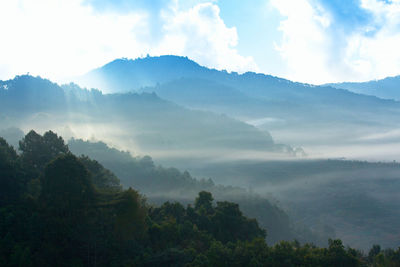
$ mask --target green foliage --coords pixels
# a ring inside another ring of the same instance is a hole
[[[3,164],[5,163],[8,164],[15,162],[18,158],[17,154],[13,147],[8,144],[4,138],[0,137],[0,159]]]
[[[210,214],[212,211],[212,204],[213,198],[211,192],[201,191],[195,201],[195,210],[199,212],[201,214]]]
[[[207,193],[218,201],[225,200],[239,204],[242,211],[248,217],[256,218],[262,227],[269,229],[268,242],[274,243],[284,239],[291,239],[295,238],[290,225],[290,221],[288,215],[281,209],[268,200],[248,191],[238,187],[215,185],[211,179],[195,179],[186,171],[182,172],[174,168],[166,168],[161,166],[157,166],[149,156],[139,157],[133,157],[127,152],[121,151],[108,147],[104,142],[91,142],[78,139],[73,139],[69,141],[69,146],[72,151],[77,154],[84,154],[99,161],[102,165],[111,170],[121,179],[121,183],[125,186],[135,188],[145,195],[150,203],[162,205],[164,201],[179,201],[184,204],[193,203],[193,199],[197,197],[198,191],[202,192],[194,204],[195,209],[199,212],[209,213],[213,200],[207,199]],[[204,218],[202,224],[210,223],[209,218]],[[199,209],[204,209],[200,212]]]
[[[43,136],[39,135],[35,131],[31,130],[19,143],[19,149],[22,153],[21,158],[22,162],[26,167],[28,169],[32,170],[32,174],[37,176],[41,172],[43,171],[46,164],[51,160],[55,158],[60,155],[67,154],[69,151],[68,147],[64,143],[63,139],[56,134],[51,131],[46,132]]]
[[[94,190],[89,173],[83,164],[73,154],[67,154],[56,159],[49,164],[47,166],[44,172],[44,176],[41,182],[41,189],[42,189],[40,198],[45,207],[50,209],[54,212],[61,213],[63,216],[79,210],[83,210],[90,206],[94,198]]]
[[[146,228],[145,222],[147,214],[147,210],[145,206],[140,197],[139,193],[131,188],[121,193],[116,199],[116,208],[115,229],[119,238],[122,239],[129,240],[136,237],[143,237],[147,227]]]
[[[21,175],[18,170],[19,166],[18,157],[15,151],[4,139],[0,137],[0,204],[3,205],[13,202],[17,200],[22,189],[22,182]]]
[[[92,178],[92,181],[95,187],[99,190],[106,190],[116,192],[121,191],[122,187],[118,178],[109,170],[104,168],[100,163],[95,160],[92,160],[88,157],[83,155],[79,157],[79,161],[83,164],[90,173]]]
[[[45,169],[43,177],[41,180],[41,193],[39,199],[40,208],[39,211],[48,230],[44,233],[45,245],[61,243],[56,247],[45,247],[43,251],[51,255],[47,255],[55,265],[63,264],[67,262],[71,259],[79,259],[84,251],[75,249],[78,247],[87,247],[89,242],[88,235],[91,227],[90,218],[90,211],[95,201],[95,191],[91,181],[89,173],[84,166],[73,154],[68,154],[59,157],[49,163]]]
[[[167,202],[160,206],[149,207],[139,192],[133,189],[121,190],[115,176],[98,163],[86,157],[78,158],[70,153],[53,153],[54,158],[45,163],[42,171],[31,164],[19,165],[25,154],[20,156],[0,137],[0,166],[9,166],[11,181],[23,181],[24,173],[38,172],[40,179],[31,180],[39,184],[37,197],[29,193],[30,187],[18,187],[19,192],[12,194],[16,201],[10,201],[3,197],[0,206],[0,266],[7,266],[257,266],[367,266],[400,266],[400,249],[382,249],[375,244],[367,257],[352,248],[345,248],[341,240],[329,240],[328,248],[320,248],[313,245],[284,241],[269,247],[265,241],[265,232],[254,219],[250,219],[243,215],[238,204],[226,201],[218,201],[214,205],[212,193],[205,191],[201,191],[195,201],[195,206]],[[30,154],[33,159],[37,159],[37,151]],[[40,144],[42,139],[32,134]],[[36,147],[34,141],[29,147]],[[1,174],[7,173],[3,167]]]
[[[266,238],[266,232],[258,226],[258,222],[254,219],[249,219],[243,216],[239,208],[238,204],[224,201],[225,202],[217,202],[217,206],[213,215],[211,218],[211,224],[213,228],[213,232],[217,239],[223,242],[232,242],[236,240],[251,240],[258,237]]]
[[[373,262],[374,258],[381,252],[381,248],[380,245],[374,244],[370,250],[368,254],[369,261]]]

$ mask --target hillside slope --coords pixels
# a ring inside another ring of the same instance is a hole
[[[239,151],[278,152],[289,152],[293,150],[288,146],[276,145],[269,133],[260,131],[252,126],[223,115],[219,115],[209,112],[190,110],[159,98],[157,95],[148,93],[104,94],[95,90],[84,90],[73,84],[61,87],[56,84],[44,79],[27,76],[18,76],[12,80],[0,82],[0,88],[8,88],[0,90],[0,111],[2,115],[2,128],[18,126],[24,130],[29,128],[42,129],[54,129],[68,137],[93,138],[102,139],[129,150],[167,156],[174,153],[179,154],[183,157],[189,155],[197,157],[207,157],[211,155],[222,155],[228,151],[235,153]]]
[[[388,140],[387,136],[397,135],[400,122],[400,102],[352,92],[330,86],[316,86],[299,83],[268,75],[249,72],[241,74],[215,70],[203,67],[187,58],[174,56],[162,56],[160,57],[148,57],[134,60],[118,59],[81,77],[87,81],[86,86],[100,88],[107,92],[122,92],[129,91],[155,93],[166,99],[188,108],[224,114],[252,125],[263,131],[270,132],[277,142],[290,144],[305,148],[309,155],[329,157],[344,157],[370,159],[400,160],[400,156],[391,157],[397,153],[393,142],[393,151],[383,154],[380,146],[385,146],[394,140]],[[95,77],[95,83],[90,83],[90,77]],[[348,144],[356,146],[348,150]],[[371,145],[378,146],[371,150]]]
[[[345,89],[350,91],[362,94],[370,95],[386,99],[393,99],[397,101],[400,100],[400,76],[396,76],[392,77],[388,77],[380,80],[369,81],[365,82],[348,82],[328,84],[333,87]]]

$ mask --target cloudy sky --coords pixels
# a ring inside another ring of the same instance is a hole
[[[116,58],[135,58],[148,55],[154,56],[168,54],[187,56],[204,66],[238,72],[253,71],[265,73],[297,81],[318,84],[327,82],[372,80],[400,74],[400,0],[230,0],[76,0],[0,0],[0,79],[5,80],[26,72],[62,82],[100,66]]]

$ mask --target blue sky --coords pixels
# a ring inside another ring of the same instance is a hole
[[[135,58],[147,55],[173,54],[187,56],[205,66],[239,72],[256,71],[303,82],[319,84],[328,82],[372,80],[400,74],[400,0],[253,0],[249,1],[229,0],[79,0],[1,0],[0,5],[0,79],[7,79],[26,72],[63,82],[120,57]]]

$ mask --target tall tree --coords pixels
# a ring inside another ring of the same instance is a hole
[[[39,199],[41,206],[42,214],[47,230],[44,235],[43,250],[46,254],[41,257],[48,257],[49,262],[56,266],[79,264],[70,262],[76,259],[84,259],[90,245],[93,228],[91,226],[90,213],[95,203],[95,191],[91,182],[91,178],[89,173],[82,163],[73,154],[68,154],[59,157],[49,163],[45,168],[44,175],[41,180],[41,194]]]
[[[51,131],[47,132],[42,136],[35,132],[36,131],[31,130],[19,143],[19,148],[23,154],[21,156],[23,165],[28,168],[33,170],[34,173],[31,175],[38,175],[43,171],[46,164],[51,160],[55,158],[60,155],[64,155],[70,152],[63,139],[56,134]]]
[[[54,160],[46,167],[42,181],[42,190],[40,198],[45,205],[54,212],[63,216],[68,216],[83,210],[87,208],[94,199],[95,193],[91,180],[90,174],[82,163],[73,154],[67,154]]]
[[[8,144],[4,139],[0,137],[0,206],[13,202],[18,199],[21,189],[21,178],[18,174],[17,165],[18,160],[18,156],[12,146],[8,145]]]

